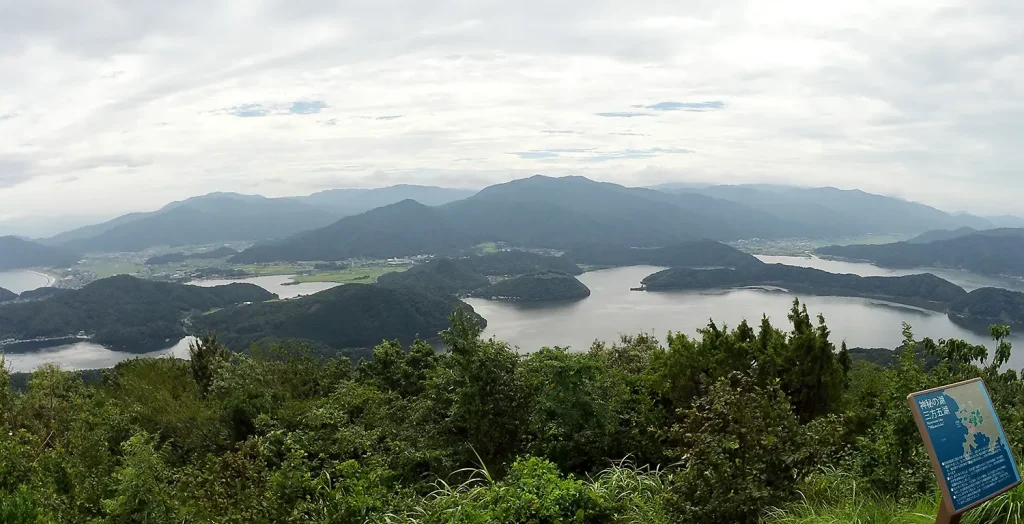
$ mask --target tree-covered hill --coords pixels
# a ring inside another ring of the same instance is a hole
[[[577,263],[598,266],[609,266],[652,265],[674,267],[703,268],[740,268],[761,266],[762,262],[755,257],[723,243],[709,240],[702,240],[675,244],[659,248],[637,248],[614,246],[604,244],[579,247],[568,252],[565,256]]]
[[[24,300],[41,300],[59,296],[67,295],[75,293],[75,290],[62,288],[48,287],[43,287],[26,291],[20,294],[18,298]]]
[[[467,259],[456,259],[440,258],[413,267],[406,271],[384,274],[378,278],[377,285],[390,288],[413,287],[427,292],[444,295],[462,295],[489,285],[489,281],[487,277],[468,268]]]
[[[408,342],[416,338],[433,339],[447,324],[448,316],[457,310],[468,312],[482,322],[469,306],[450,295],[426,292],[420,289],[406,287],[394,289],[377,285],[349,284],[295,299],[251,304],[226,308],[194,318],[191,333],[215,332],[231,349],[244,350],[255,342],[267,340],[294,339],[316,342],[338,350],[370,347],[385,339],[396,339]]]
[[[589,288],[572,275],[555,271],[544,271],[503,280],[474,292],[475,296],[488,299],[527,302],[570,300],[576,300],[588,297],[591,293]]]
[[[1024,293],[997,288],[981,288],[973,291],[951,304],[949,314],[952,319],[973,325],[983,327],[992,324],[1003,324],[1018,327],[1024,327]]]
[[[984,274],[1024,276],[1024,229],[997,229],[978,232],[945,240],[938,240],[926,243],[903,242],[878,245],[831,246],[820,248],[816,251],[822,255],[847,259],[868,261],[881,266],[896,268],[935,267],[962,269]]]
[[[156,265],[178,263],[194,259],[200,260],[207,259],[213,259],[230,257],[239,253],[237,250],[227,247],[220,247],[211,250],[192,253],[179,252],[155,256],[150,258],[145,261],[145,265]]]
[[[545,255],[519,250],[505,250],[480,256],[461,258],[460,263],[469,270],[483,275],[496,276],[521,275],[549,270],[576,275],[582,274],[583,270],[567,257]]]
[[[1022,379],[1014,370],[1003,370],[1011,353],[1004,327],[995,327],[993,350],[961,340],[918,339],[907,325],[901,352],[884,367],[854,360],[843,344],[837,346],[824,319],[796,303],[784,325],[742,323],[730,330],[711,322],[692,337],[672,332],[663,341],[641,333],[575,353],[554,347],[523,355],[501,341],[481,337],[481,329],[468,315],[456,315],[441,335],[443,352],[423,343],[380,342],[369,359],[354,363],[343,357],[313,357],[298,343],[264,346],[245,354],[232,353],[215,337],[204,337],[192,347],[190,361],[163,358],[126,361],[105,372],[72,373],[47,365],[25,378],[0,371],[0,521],[15,524],[47,522],[262,522],[409,524],[488,524],[577,523],[711,524],[930,523],[936,519],[936,484],[931,464],[905,400],[910,393],[972,378],[984,378],[1015,456],[1024,451]],[[1022,487],[967,514],[968,524],[1022,521]],[[326,309],[325,325],[359,311],[306,299],[276,303]],[[381,287],[342,286],[348,293],[398,293]]]
[[[12,236],[0,237],[0,271],[34,267],[65,267],[75,264],[78,260],[78,255],[70,250],[56,247],[47,246],[31,241]]]
[[[91,335],[94,342],[120,350],[139,353],[165,348],[175,343],[186,334],[182,319],[187,315],[246,302],[258,302],[276,298],[273,294],[255,285],[238,283],[207,288],[139,279],[131,276],[116,276],[93,282],[79,290],[61,294],[45,300],[10,303],[0,306],[0,340],[11,338],[22,340],[44,337],[60,337],[82,333]]]
[[[4,288],[0,288],[0,302],[4,302],[18,298],[18,295]]]
[[[924,244],[932,242],[957,238],[977,233],[979,231],[967,226],[951,230],[940,229],[927,231],[908,240],[907,243]]]
[[[303,233],[281,241],[256,245],[233,257],[230,261],[234,263],[246,263],[282,261],[342,260],[357,257],[383,258],[424,254],[440,254],[451,253],[478,243],[452,224],[447,217],[436,208],[428,207],[411,200],[407,200],[358,215],[344,218],[329,226]]]
[[[764,264],[747,269],[723,269],[701,270],[682,268],[667,269],[646,277],[642,282],[644,289],[651,291],[680,289],[687,290],[755,286],[778,286],[794,291],[828,295],[876,298],[922,306],[945,311],[949,304],[967,296],[967,292],[958,286],[931,274],[923,274],[893,277],[865,277],[849,274],[835,274],[816,269],[776,264]]]

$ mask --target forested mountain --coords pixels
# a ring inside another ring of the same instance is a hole
[[[66,249],[42,245],[31,241],[12,236],[0,237],[0,271],[23,268],[36,267],[67,267],[77,262],[78,255]]]
[[[275,298],[275,295],[255,285],[238,283],[207,288],[139,279],[131,276],[116,276],[92,282],[79,290],[58,294],[52,298],[38,301],[11,303],[0,306],[0,339],[30,339],[38,337],[61,337],[82,332],[93,336],[94,342],[120,350],[139,353],[164,348],[178,341],[186,332],[183,326],[183,316],[190,312],[200,312],[245,302],[258,302]]]
[[[145,265],[156,265],[178,263],[193,259],[213,259],[230,257],[239,253],[237,250],[227,247],[222,247],[210,250],[192,253],[186,253],[182,252],[165,254],[152,257],[146,260]]]
[[[853,190],[843,190],[829,187],[815,188],[769,185],[721,185],[708,187],[682,187],[662,186],[663,190],[679,193],[695,193],[730,201],[769,213],[782,220],[800,224],[810,229],[807,235],[790,235],[795,236],[834,237],[860,235],[870,233],[907,233],[914,234],[933,229],[953,229],[966,226],[982,229],[996,227],[993,223],[985,219],[968,215],[954,215],[919,203]]]
[[[554,271],[544,271],[502,280],[475,292],[474,296],[490,299],[529,302],[572,300],[576,300],[588,297],[591,293],[590,289],[571,274]]]
[[[245,263],[281,261],[339,260],[355,257],[383,258],[421,254],[439,254],[450,253],[475,244],[474,239],[450,221],[440,208],[427,207],[410,199],[372,210],[362,214],[344,218],[329,226],[299,234],[287,239],[256,245],[233,257],[230,262]]]
[[[487,241],[502,241],[516,246],[559,248],[597,244],[608,244],[623,247],[657,247],[700,238],[728,239],[777,235],[787,232],[788,224],[756,210],[700,196],[681,197],[649,190],[596,182],[580,177],[555,178],[536,176],[490,187],[469,198],[431,209],[408,201],[341,220],[330,226],[298,235],[284,241],[254,247],[233,258],[238,262],[266,262],[282,260],[335,260],[355,256],[391,257],[428,253],[446,253]]]
[[[962,269],[984,274],[1024,276],[1024,229],[993,229],[945,240],[940,240],[922,244],[905,242],[877,245],[830,246],[817,249],[818,254],[847,259],[868,261],[884,267],[900,268],[937,267]]]
[[[0,302],[4,302],[18,298],[18,295],[9,290],[4,288],[0,288]]]
[[[257,241],[284,237],[330,224],[342,217],[356,214],[411,198],[428,205],[444,204],[472,195],[472,191],[423,186],[400,185],[376,189],[343,189],[326,191],[303,197],[273,198],[232,193],[213,193],[171,203],[154,212],[128,214],[106,222],[65,232],[43,241],[46,245],[62,245],[88,252],[135,251],[162,245],[172,246],[233,241]]]
[[[924,274],[893,277],[865,277],[849,274],[835,274],[816,269],[776,264],[763,264],[759,266],[740,269],[724,269],[702,270],[682,268],[671,268],[648,276],[642,282],[644,289],[651,291],[671,290],[675,289],[690,290],[751,286],[776,286],[799,292],[828,295],[876,298],[922,306],[945,311],[948,305],[966,296],[967,292],[958,286],[931,274]]]
[[[305,340],[325,345],[338,350],[372,346],[385,340],[411,341],[418,336],[424,339],[433,339],[447,324],[449,315],[457,310],[472,312],[472,308],[450,295],[425,292],[415,288],[389,288],[377,285],[349,284],[296,299],[261,303],[227,308],[194,318],[192,333],[216,332],[220,339],[236,350],[246,349],[254,342],[276,340]],[[483,320],[473,314],[479,323]]]
[[[563,256],[579,264],[602,266],[652,265],[674,267],[705,268],[732,268],[758,266],[763,263],[755,257],[723,243],[709,240],[702,240],[675,244],[660,248],[638,248],[596,245],[574,248]]]
[[[927,231],[906,241],[907,243],[924,244],[936,241],[952,239],[970,235],[979,232],[975,229],[967,226],[952,230],[945,230],[943,229]]]
[[[973,291],[952,304],[949,309],[949,314],[952,319],[967,323],[974,327],[984,328],[991,324],[1003,324],[1018,327],[1024,327],[1024,293],[1016,292],[998,288],[981,288]]]
[[[135,214],[131,220],[115,219],[116,225],[89,226],[88,236],[84,236],[80,229],[48,240],[69,247],[88,252],[137,251],[160,245],[175,246],[234,241],[252,241],[289,236],[302,231],[326,225],[337,219],[335,215],[308,205],[286,199],[273,199],[257,196],[222,193],[216,193],[169,204],[157,212]],[[72,239],[59,241],[61,236]]]
[[[335,214],[340,217],[358,214],[380,207],[406,200],[413,200],[427,206],[438,206],[473,196],[477,191],[430,186],[408,185],[396,185],[382,188],[368,189],[333,189],[323,191],[302,197],[293,197],[294,200],[317,207]]]

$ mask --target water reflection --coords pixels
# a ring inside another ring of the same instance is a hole
[[[949,281],[969,291],[984,287],[997,287],[1020,291],[1024,291],[1024,282],[1016,280],[985,276],[965,271],[952,269],[932,268],[893,269],[876,266],[872,264],[823,259],[815,256],[806,257],[790,256],[776,256],[760,255],[756,257],[767,263],[777,263],[795,266],[815,268],[833,273],[844,274],[854,274],[862,276],[901,276],[925,273],[930,273]]]
[[[481,299],[466,300],[489,322],[484,334],[512,343],[525,352],[532,352],[544,346],[567,346],[580,350],[586,350],[594,340],[615,341],[622,334],[650,333],[662,338],[670,330],[692,335],[712,319],[719,325],[735,326],[744,319],[751,323],[758,322],[766,314],[775,325],[784,329],[789,327],[787,316],[795,296],[805,303],[812,314],[823,313],[836,344],[844,340],[851,346],[894,348],[902,342],[902,322],[911,323],[917,335],[935,338],[961,338],[974,343],[991,344],[986,335],[963,328],[951,322],[945,314],[872,299],[807,295],[754,289],[664,292],[630,292],[646,276],[663,268],[648,266],[635,266],[585,273],[579,279],[593,291],[590,297],[571,304],[525,306]],[[1015,351],[1010,364],[1018,368],[1024,365],[1024,351]],[[1024,349],[1024,338],[1014,336],[1011,342]]]
[[[341,284],[330,282],[316,282],[292,284],[294,275],[273,275],[234,280],[218,279],[192,281],[188,284],[205,287],[209,287],[237,283],[249,283],[254,284],[276,294],[282,299],[294,298],[300,296],[309,295],[335,287]]]
[[[195,339],[191,337],[186,337],[167,349],[141,354],[137,354],[111,350],[103,346],[88,342],[83,342],[44,349],[36,352],[3,355],[12,372],[31,372],[41,365],[50,363],[59,365],[64,370],[76,370],[109,368],[124,360],[135,358],[150,358],[170,356],[187,359],[189,355],[188,351],[189,343]]]

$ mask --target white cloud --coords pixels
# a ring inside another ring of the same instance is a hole
[[[417,0],[146,2],[46,0],[0,2],[0,207],[3,216],[110,213],[157,208],[168,201],[211,191],[258,192],[269,195],[303,194],[327,187],[372,186],[404,182],[476,187],[532,173],[577,174],[633,185],[683,180],[721,183],[772,182],[848,187],[903,196],[946,208],[988,213],[1014,213],[1024,192],[1021,118],[1024,114],[1024,35],[1024,4],[983,0],[827,2],[785,1],[584,2]]]

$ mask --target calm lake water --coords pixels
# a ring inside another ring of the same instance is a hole
[[[934,338],[957,338],[990,345],[988,338],[955,325],[944,314],[870,299],[795,295],[787,292],[746,289],[697,292],[632,292],[642,279],[663,268],[649,266],[635,266],[586,273],[578,278],[592,290],[592,296],[578,302],[535,305],[523,305],[477,299],[466,299],[489,323],[485,334],[516,345],[524,352],[534,351],[544,346],[567,346],[579,350],[586,350],[594,340],[615,341],[622,334],[651,333],[662,339],[669,330],[693,335],[711,319],[734,326],[744,319],[756,324],[764,313],[779,327],[788,327],[787,315],[794,295],[806,303],[811,314],[824,314],[836,344],[844,340],[851,346],[893,348],[902,341],[901,322],[910,322],[917,334]],[[170,349],[141,355],[112,351],[96,344],[80,343],[57,347],[31,354],[8,355],[6,359],[15,371],[30,371],[43,363],[54,362],[66,369],[87,369],[109,367],[122,360],[142,356],[172,355],[187,358],[188,342],[186,338]],[[867,264],[798,257],[760,256],[763,261],[816,268],[837,273],[850,273],[865,276],[888,276],[932,272],[970,290],[985,286],[996,286],[1024,290],[1020,283],[1006,282],[964,272],[945,270],[891,270]],[[336,286],[331,283],[314,283],[285,286],[291,276],[269,276],[238,280],[205,280],[191,283],[203,287],[239,282],[251,282],[285,298],[314,293]],[[1024,349],[1015,352],[1010,364],[1014,369],[1024,367]],[[29,273],[16,278],[30,286],[31,278],[43,278],[40,286],[46,284],[46,278]],[[1024,337],[1012,338],[1016,347],[1024,348]],[[19,293],[17,285],[8,289]]]
[[[252,283],[278,295],[281,299],[294,298],[299,296],[312,294],[338,286],[338,283],[324,282],[303,283],[292,285],[284,285],[291,282],[294,275],[279,275],[277,276],[265,276],[233,280],[200,280],[189,282],[189,284],[205,287],[209,287],[237,283]]]
[[[542,305],[524,305],[478,299],[466,300],[489,322],[485,334],[515,345],[523,352],[531,352],[545,346],[566,346],[585,351],[594,340],[615,341],[622,334],[651,333],[663,340],[668,330],[693,335],[712,318],[720,327],[723,323],[734,326],[744,319],[756,324],[764,313],[779,327],[788,327],[787,315],[795,295],[805,302],[812,315],[823,313],[837,345],[844,340],[851,346],[894,348],[902,341],[901,324],[904,320],[912,325],[917,335],[938,338],[958,338],[991,346],[989,338],[954,325],[945,314],[869,299],[838,297],[808,296],[781,291],[768,291],[748,289],[695,292],[630,292],[646,276],[661,269],[653,266],[636,266],[589,272],[578,278],[592,290],[591,296],[578,302]],[[1024,349],[1014,352],[1010,365],[1015,368],[1024,367]],[[874,271],[872,268],[847,267],[849,273]],[[1012,341],[1018,348],[1024,348],[1024,337],[1014,337]]]
[[[83,342],[43,349],[37,352],[21,354],[8,354],[4,356],[6,362],[14,372],[30,372],[44,364],[51,363],[58,364],[62,369],[71,370],[94,369],[109,368],[124,360],[140,357],[156,357],[173,356],[179,358],[187,358],[189,342],[195,339],[191,337],[186,337],[170,348],[143,354],[135,354],[124,352],[114,351],[98,344]]]
[[[838,274],[856,274],[862,276],[900,276],[924,273],[930,273],[958,285],[969,292],[982,287],[998,287],[1020,291],[1024,291],[1024,282],[1017,280],[994,278],[959,270],[935,268],[895,269],[884,268],[867,263],[847,262],[823,259],[816,257],[772,256],[756,256],[761,260],[767,263],[779,263],[789,265],[814,268]]]
[[[53,280],[49,277],[41,273],[30,271],[8,271],[6,272],[0,272],[0,288],[4,288],[18,294],[53,284]]]

